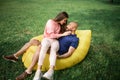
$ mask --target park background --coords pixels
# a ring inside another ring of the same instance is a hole
[[[92,32],[92,36],[90,48],[87,55],[83,61],[76,65],[70,68],[58,71],[55,71],[54,78],[54,80],[120,80],[120,1],[118,0],[0,0],[0,80],[15,80],[15,77],[22,73],[25,69],[20,57],[18,62],[17,63],[13,63],[8,61],[3,60],[2,55],[8,55],[14,53],[18,50],[27,42],[33,37],[43,34],[44,27],[47,20],[55,17],[55,15],[62,11],[64,11],[68,12],[70,17],[69,18],[68,22],[72,21],[76,21],[79,25],[78,29],[83,30],[91,30]],[[34,71],[33,74],[25,80],[32,80],[32,79],[34,75]]]

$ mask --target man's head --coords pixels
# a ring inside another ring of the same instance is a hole
[[[70,22],[67,26],[67,30],[70,31],[76,31],[77,27],[78,27],[78,23],[76,22]]]

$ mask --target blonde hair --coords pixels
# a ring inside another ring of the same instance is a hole
[[[76,22],[69,22],[75,24],[76,29],[78,27],[78,23]]]

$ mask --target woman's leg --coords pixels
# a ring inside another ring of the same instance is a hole
[[[50,41],[49,40],[45,38],[45,40],[44,38],[41,44],[41,48],[39,56],[38,64],[38,68],[37,69],[34,77],[33,80],[39,80],[41,77],[41,70],[44,59],[48,49],[49,49],[50,45]]]
[[[56,39],[51,45],[50,54],[49,60],[50,62],[50,69],[51,67],[51,66],[55,66],[57,54],[57,52],[59,49],[59,43]]]
[[[50,67],[49,70],[42,76],[48,79],[51,79],[53,77],[55,64],[56,62],[57,53],[55,52],[57,52],[59,48],[59,44],[57,40],[55,41],[51,44],[50,55],[49,59],[50,63]]]
[[[41,67],[43,64],[44,59],[47,52],[51,44],[49,40],[46,38],[44,39],[43,40],[41,44],[42,45],[41,48],[39,56],[38,65],[38,69],[41,69]]]

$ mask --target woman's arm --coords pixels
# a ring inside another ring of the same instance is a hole
[[[62,34],[60,34],[50,33],[50,38],[59,38],[63,36],[66,36],[71,34],[71,31],[67,31]]]
[[[70,47],[67,53],[65,53],[62,55],[57,55],[57,58],[66,58],[72,55],[75,50],[75,48],[71,46]]]
[[[60,25],[55,22],[52,20],[48,20],[48,21],[45,28],[44,33],[44,37],[53,38],[57,38],[68,35],[72,32],[70,31],[65,32],[62,34],[60,34]]]

